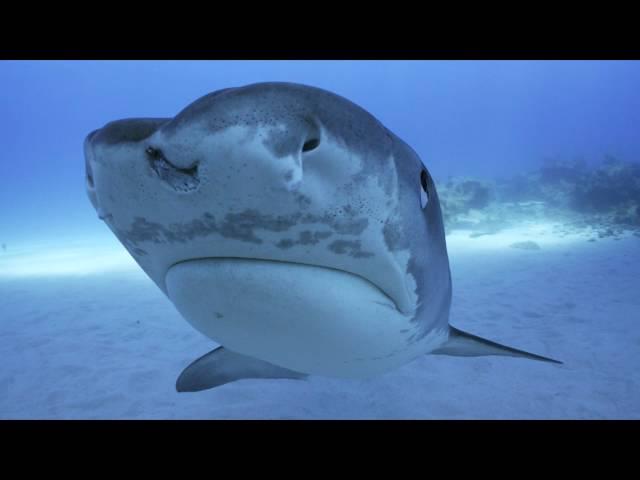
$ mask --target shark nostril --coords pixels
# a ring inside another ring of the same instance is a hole
[[[162,151],[156,148],[149,146],[145,150],[151,168],[165,184],[177,191],[186,193],[196,190],[199,186],[200,181],[198,175],[198,162],[192,166],[187,168],[180,168],[175,166],[167,160]]]
[[[90,161],[89,160],[85,154],[85,174],[87,186],[88,188],[93,189],[95,186],[94,181],[93,174]]]
[[[315,149],[319,146],[320,142],[320,140],[316,138],[314,138],[307,140],[303,145],[302,150],[303,152],[307,152],[311,151]]]
[[[154,158],[159,158],[161,154],[160,150],[156,149],[152,147],[148,147],[145,151],[145,152],[149,157]]]

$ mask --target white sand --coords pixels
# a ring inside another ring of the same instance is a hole
[[[306,381],[278,380],[244,380],[199,393],[179,394],[174,391],[175,380],[185,365],[216,346],[187,325],[164,296],[115,243],[96,247],[0,253],[0,418],[385,418],[563,418],[640,418],[640,237],[591,241],[577,235],[557,239],[543,226],[532,227],[471,239],[462,231],[448,237],[454,287],[451,323],[468,331],[517,347],[563,360],[562,366],[505,357],[462,358],[426,356],[394,372],[373,379],[357,381],[313,377]],[[540,250],[524,250],[508,247],[512,242],[536,240]]]

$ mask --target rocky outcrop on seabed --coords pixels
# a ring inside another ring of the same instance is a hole
[[[452,177],[440,184],[438,191],[440,198],[447,232],[458,229],[470,230],[471,237],[496,233],[503,229],[522,222],[553,221],[563,225],[553,232],[560,235],[591,229],[594,233],[589,240],[607,237],[616,237],[629,230],[640,237],[640,164],[622,161],[608,155],[600,164],[591,167],[582,161],[549,161],[536,170],[510,178],[490,181],[483,179],[464,177]]]

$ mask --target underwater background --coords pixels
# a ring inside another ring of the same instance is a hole
[[[0,286],[0,418],[629,418],[640,417],[640,200],[640,61],[0,61]],[[171,117],[201,96],[219,89],[266,81],[296,82],[327,89],[360,105],[416,150],[435,179],[444,214],[453,281],[452,324],[492,340],[563,360],[560,366],[504,357],[459,358],[428,355],[383,376],[358,381],[313,377],[304,382],[284,380],[244,380],[195,394],[177,394],[174,380],[191,361],[215,346],[186,322],[97,217],[85,193],[84,136],[110,121],[128,117]]]

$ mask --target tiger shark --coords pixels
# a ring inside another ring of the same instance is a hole
[[[272,82],[218,90],[195,101],[172,118],[139,118],[114,121],[90,133],[84,141],[87,192],[92,205],[133,258],[194,328],[220,345],[188,366],[177,379],[177,391],[198,391],[246,378],[304,378],[309,375],[362,379],[391,371],[425,354],[465,356],[504,355],[561,363],[553,359],[505,346],[459,330],[449,324],[452,284],[440,204],[432,176],[415,151],[361,107],[329,91],[305,85]]]

